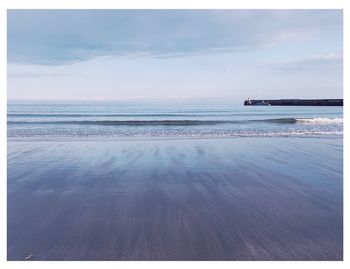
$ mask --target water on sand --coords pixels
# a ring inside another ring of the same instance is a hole
[[[23,260],[27,253],[32,253],[32,260],[341,260],[343,247],[342,138],[243,138],[135,141],[62,141],[52,142],[8,141],[8,260]]]

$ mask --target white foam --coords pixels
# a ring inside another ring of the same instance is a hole
[[[297,123],[308,124],[342,124],[343,122],[343,118],[298,118],[296,119]]]

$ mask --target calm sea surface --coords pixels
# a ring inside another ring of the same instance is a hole
[[[343,107],[283,107],[259,106],[245,107],[241,105],[174,105],[170,106],[160,105],[87,105],[64,105],[60,104],[24,105],[8,105],[8,137],[76,138],[139,137],[198,137],[275,136],[341,136],[343,132]]]

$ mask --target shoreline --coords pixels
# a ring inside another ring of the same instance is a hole
[[[122,136],[118,137],[118,136],[109,137],[105,136],[101,137],[44,137],[7,137],[7,142],[77,142],[90,141],[101,142],[124,141],[153,141],[176,140],[198,140],[231,139],[237,139],[246,138],[250,139],[269,138],[274,138],[278,139],[283,138],[303,138],[307,139],[312,138],[339,139],[343,139],[344,136],[342,132],[341,134],[329,134],[291,135],[268,135],[264,136],[260,135],[253,135],[249,136],[245,135],[239,136],[195,136],[158,136]]]

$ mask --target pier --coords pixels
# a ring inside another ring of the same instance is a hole
[[[244,105],[247,106],[251,105],[252,106],[343,106],[343,99],[289,99],[267,100],[252,100],[248,99],[244,101]]]

